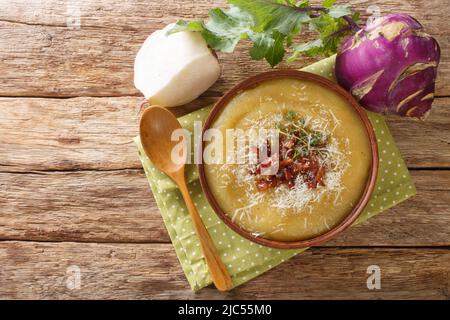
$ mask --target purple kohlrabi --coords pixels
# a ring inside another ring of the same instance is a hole
[[[376,112],[388,113],[420,118],[424,118],[428,114],[434,98],[435,84],[437,69],[440,59],[440,49],[436,40],[423,31],[423,26],[416,20],[407,14],[391,14],[379,18],[370,23],[343,42],[336,58],[336,76],[339,84],[351,92],[366,109]]]

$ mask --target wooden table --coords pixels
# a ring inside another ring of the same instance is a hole
[[[150,191],[131,139],[137,134],[137,107],[141,98],[132,81],[134,56],[142,43],[151,32],[179,18],[204,17],[211,6],[224,6],[224,1],[89,0],[71,1],[50,0],[44,1],[0,0],[0,298],[76,299],[249,298],[425,298],[450,299],[450,118],[450,0],[358,0],[352,1],[353,8],[364,13],[368,5],[379,5],[381,13],[404,12],[414,15],[441,44],[442,55],[434,109],[425,123],[388,116],[388,124],[410,169],[418,190],[417,196],[355,228],[323,247],[312,249],[223,296],[211,287],[194,295],[185,279]],[[235,54],[219,55],[224,70],[221,79],[195,103],[176,110],[179,115],[213,101],[239,80],[270,68],[264,63],[250,61],[245,44]],[[367,268],[370,264],[381,267],[381,290],[367,290]],[[301,59],[290,67],[300,67],[309,63],[312,59]],[[77,27],[76,10],[81,13],[81,27]],[[79,284],[76,277],[78,270],[81,276]]]

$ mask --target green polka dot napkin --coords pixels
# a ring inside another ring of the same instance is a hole
[[[200,214],[220,253],[222,258],[232,277],[235,287],[263,273],[304,250],[280,250],[261,246],[243,238],[230,229],[218,218],[209,205],[201,189],[195,165],[188,165],[186,174],[190,192]],[[181,195],[175,184],[169,178],[154,167],[145,154],[138,136],[134,140],[138,148],[139,156],[165,224],[187,279],[193,290],[198,290],[210,284],[211,279],[198,242],[192,223]],[[357,224],[401,202],[414,195],[416,191],[407,169],[382,116],[368,111],[369,118],[373,125],[378,140],[380,160],[379,174],[373,195],[366,209],[356,222]],[[330,57],[307,67],[302,70],[321,75],[334,80],[334,57]],[[179,118],[183,127],[193,131],[193,120],[205,120],[212,106],[210,106]]]

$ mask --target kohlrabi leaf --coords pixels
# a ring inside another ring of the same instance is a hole
[[[296,25],[305,21],[309,20],[309,16],[307,12],[300,11],[293,2],[281,0],[229,0],[228,3],[251,15],[255,23],[254,31],[261,32],[274,29],[286,36],[296,27]]]
[[[260,60],[264,58],[265,58],[269,51],[274,45],[275,44],[275,40],[270,36],[264,33],[251,33],[250,32],[249,37],[253,43],[253,47],[251,48],[250,52],[252,59],[256,60]]]
[[[319,33],[319,38],[315,40],[295,46],[293,49],[293,54],[289,57],[288,62],[295,60],[300,54],[305,54],[310,56],[323,55],[330,55],[336,53],[341,37],[345,35],[349,32],[349,27],[343,19],[335,19],[328,14],[322,14],[322,15],[312,20],[310,24],[310,30],[315,31]]]
[[[313,40],[305,43],[300,44],[293,48],[293,54],[289,57],[287,61],[290,62],[294,61],[300,54],[314,55],[318,53],[323,46],[324,45],[322,39],[318,38],[320,39]]]
[[[202,32],[204,30],[204,26],[203,21],[196,20],[187,22],[182,20],[178,20],[176,24],[167,32],[168,35],[182,31]]]
[[[242,13],[234,8],[226,12],[219,8],[209,10],[209,15],[210,19],[206,22],[205,26],[207,31],[207,41],[213,49],[225,52],[233,52],[237,44],[241,39],[246,37],[246,34],[250,29],[253,24],[253,22],[249,16]]]
[[[294,60],[299,54],[318,55],[326,55],[334,53],[340,40],[348,27],[344,18],[349,19],[351,12],[346,5],[334,5],[335,0],[324,0],[321,7],[311,6],[308,0],[227,0],[231,6],[227,11],[219,8],[211,9],[209,13],[209,19],[205,22],[196,20],[189,22],[179,21],[168,33],[184,31],[200,32],[207,43],[212,49],[223,52],[232,52],[240,40],[249,39],[253,44],[250,50],[251,58],[257,60],[265,59],[272,67],[282,61],[287,50],[293,52],[288,61]],[[318,33],[317,39],[304,43],[296,44],[295,41],[298,37],[303,25],[309,25],[309,29]]]
[[[167,33],[170,34],[182,31],[188,31],[201,32],[203,37],[211,48],[218,51],[229,53],[234,51],[235,47],[240,40],[247,37],[247,34],[253,25],[253,21],[250,15],[240,11],[238,8],[232,8],[228,11],[218,8],[214,8],[209,11],[209,18],[207,22],[199,21],[193,21],[187,22],[179,20],[171,30]]]
[[[282,61],[285,53],[285,51],[283,43],[285,36],[281,33],[276,31],[275,30],[273,34],[274,38],[274,43],[272,47],[270,48],[265,56],[266,61],[273,67],[275,66]]]
[[[341,5],[337,6],[334,6],[330,8],[329,7],[328,15],[329,15],[334,18],[340,18],[347,15],[351,15],[352,13],[350,9],[349,10],[348,5]]]
[[[332,7],[336,1],[337,0],[324,0],[322,4],[323,7],[328,8]]]

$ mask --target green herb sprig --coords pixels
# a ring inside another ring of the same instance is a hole
[[[275,124],[275,128],[278,130],[280,134],[286,136],[287,138],[296,140],[293,158],[301,157],[305,157],[309,155],[313,149],[322,146],[326,144],[328,139],[322,132],[313,130],[307,126],[305,118],[299,116],[297,112],[290,110],[283,115],[283,119]]]
[[[358,29],[357,24],[358,16],[350,11],[347,5],[335,5],[335,0],[324,0],[321,6],[311,6],[309,0],[298,1],[294,0],[227,0],[231,7],[227,10],[219,8],[209,10],[209,17],[206,22],[201,20],[187,21],[179,20],[173,28],[169,30],[168,34],[184,31],[200,32],[207,43],[214,50],[228,53],[233,52],[239,41],[246,39],[251,41],[253,45],[249,51],[253,60],[260,60],[264,59],[273,67],[282,61],[288,51],[290,52],[287,62],[293,62],[300,54],[313,55],[330,55],[336,52],[341,39],[349,33]],[[318,34],[317,39],[307,42],[295,43],[296,36],[305,28]]]

